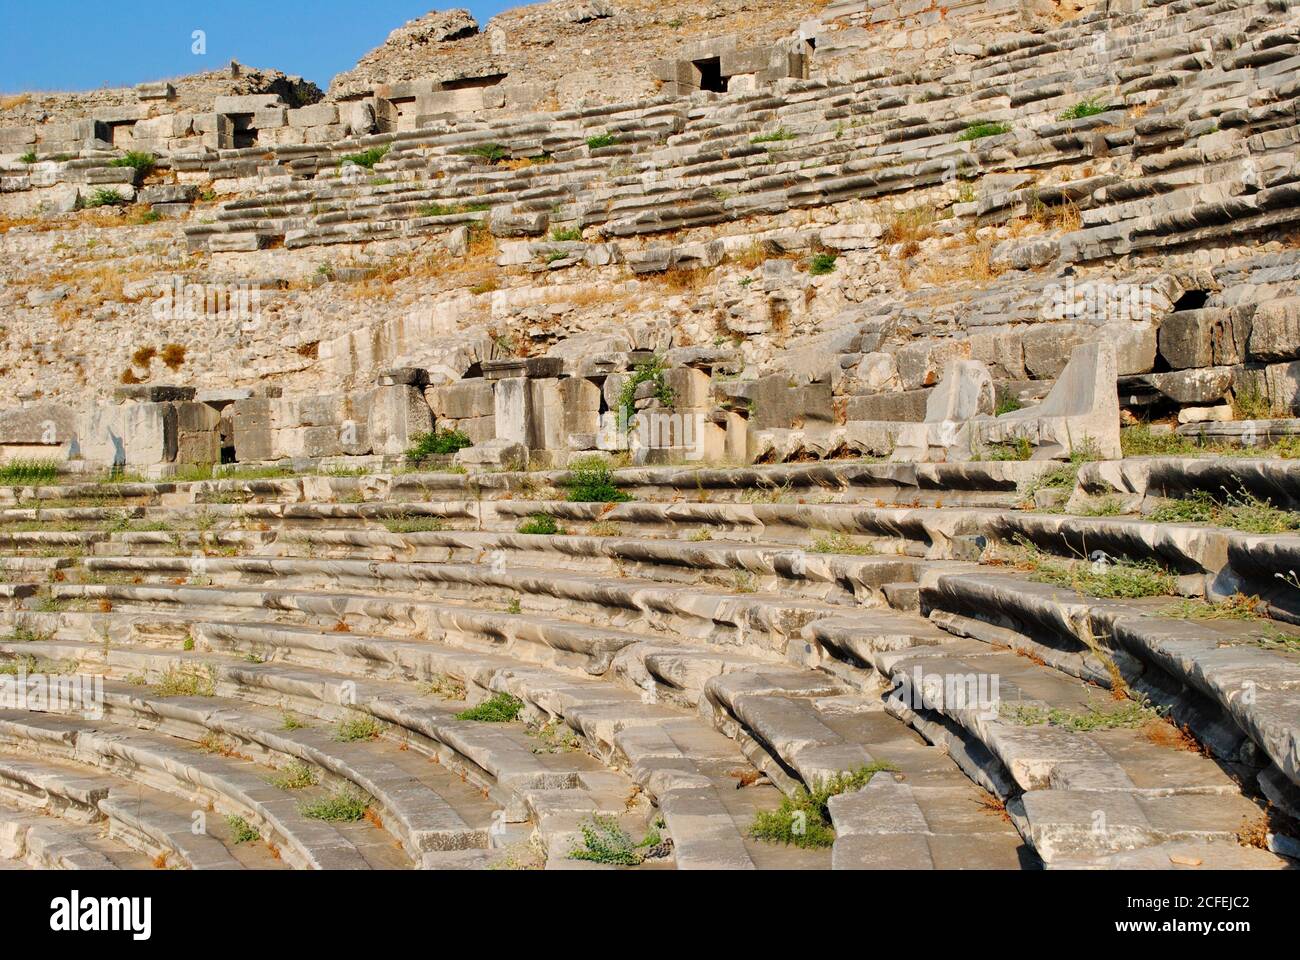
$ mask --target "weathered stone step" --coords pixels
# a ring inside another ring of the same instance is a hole
[[[248,822],[268,831],[290,862],[298,866],[314,868],[364,868],[367,864],[355,847],[332,826],[302,817],[296,802],[252,772],[250,763],[186,751],[160,738],[98,722],[79,721],[12,710],[0,711],[0,740],[12,749],[126,772],[166,791],[185,795],[195,791],[221,807],[245,817]]]
[[[918,565],[914,560],[893,556],[859,556],[835,553],[836,544],[826,544],[820,553],[794,549],[787,545],[720,541],[683,541],[666,538],[574,535],[551,537],[492,532],[448,531],[401,534],[372,530],[314,528],[285,531],[271,538],[262,552],[279,556],[324,555],[392,561],[460,562],[502,559],[508,567],[545,565],[548,569],[618,571],[653,580],[687,580],[709,571],[744,572],[760,577],[778,577],[783,588],[818,596],[831,596],[825,592],[839,588],[854,596],[869,598],[888,584],[917,576]]]
[[[501,602],[502,595],[518,597],[525,605],[547,613],[559,602],[568,618],[636,625],[651,632],[704,638],[723,630],[739,632],[742,642],[782,650],[810,621],[840,612],[839,606],[794,598],[783,600],[755,594],[750,581],[736,582],[739,592],[716,592],[700,586],[664,586],[655,581],[557,574],[542,568],[424,563],[389,563],[376,561],[239,558],[88,558],[88,571],[155,576],[202,576],[220,583],[270,583],[320,588],[330,585],[387,591],[386,595],[412,595],[433,589],[442,599],[470,604]]]
[[[927,607],[952,611],[979,620],[1010,626],[1022,634],[1053,637],[1059,643],[1090,650],[1113,650],[1127,654],[1151,670],[1158,670],[1167,680],[1143,674],[1134,679],[1174,708],[1176,718],[1205,728],[1204,739],[1217,754],[1237,760],[1247,738],[1293,782],[1300,783],[1300,748],[1295,735],[1300,726],[1300,697],[1293,688],[1300,682],[1300,661],[1258,645],[1266,626],[1246,621],[1192,621],[1161,616],[1172,601],[1119,602],[1087,598],[1069,590],[1005,575],[938,575],[922,587]],[[1218,711],[1219,730],[1203,710],[1212,703]],[[1198,695],[1184,705],[1182,690]]]
[[[14,811],[0,805],[0,857],[7,861],[18,861],[36,869],[87,870],[148,869],[149,861],[142,855],[102,840],[90,828],[77,826],[47,817]]]
[[[105,684],[106,715],[115,721],[161,731],[178,738],[199,742],[210,732],[235,739],[240,747],[255,745],[279,758],[293,758],[324,770],[338,778],[356,785],[376,800],[384,823],[397,834],[408,854],[416,861],[427,851],[488,847],[487,825],[472,828],[434,787],[407,774],[363,745],[335,742],[328,733],[313,729],[285,731],[279,717],[261,716],[222,698],[194,697],[163,698],[120,683]]]

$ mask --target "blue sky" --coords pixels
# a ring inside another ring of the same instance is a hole
[[[233,58],[245,64],[301,75],[325,88],[333,75],[351,67],[365,53],[381,43],[392,29],[435,8],[468,7],[482,26],[498,11],[521,5],[517,0],[304,0],[277,3],[273,0],[170,0],[138,5],[89,0],[2,0],[0,14],[0,91],[10,93],[29,90],[78,90],[127,85],[218,68]],[[206,55],[196,55],[192,50],[196,29],[206,33]]]

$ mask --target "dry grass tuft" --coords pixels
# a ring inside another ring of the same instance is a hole
[[[1007,823],[1012,823],[1011,818],[1006,809],[1005,801],[992,794],[982,790],[975,802],[986,812],[998,817]]]
[[[697,293],[704,289],[712,278],[713,269],[680,269],[674,268],[656,276],[663,287],[670,293],[679,294]]]
[[[934,225],[939,218],[936,209],[932,206],[921,206],[895,213],[889,223],[885,225],[882,240],[886,245],[903,244],[912,251],[900,254],[904,257],[913,255],[920,241],[934,236]]]
[[[1186,725],[1179,726],[1168,718],[1161,718],[1146,725],[1142,731],[1148,741],[1158,746],[1209,756],[1208,751],[1191,733]]]

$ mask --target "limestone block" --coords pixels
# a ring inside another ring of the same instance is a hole
[[[469,418],[458,420],[437,420],[437,429],[442,430],[458,431],[465,434],[473,443],[478,444],[495,438],[495,416],[488,416]]]
[[[425,389],[426,400],[438,419],[459,420],[494,416],[495,408],[493,382],[482,378],[471,378],[440,386],[431,386]]]
[[[288,111],[287,121],[290,126],[297,128],[302,128],[327,125],[336,123],[339,119],[339,109],[334,103],[319,103]],[[348,104],[344,108],[355,106]]]
[[[377,387],[372,394],[367,425],[372,449],[375,454],[400,455],[408,449],[417,435],[433,431],[433,415],[420,388],[407,384]]]
[[[711,387],[711,379],[705,372],[689,367],[678,367],[664,371],[664,383],[673,395],[672,407],[676,410],[702,410],[712,406]]]
[[[555,379],[529,379],[528,383],[529,401],[528,445],[531,451],[546,450],[567,450],[566,410],[560,385],[562,381]]]
[[[171,402],[150,403],[102,404],[84,414],[79,425],[76,452],[87,461],[108,465],[151,466],[175,461],[177,446],[177,418],[175,406]]]
[[[1108,324],[1103,328],[1101,338],[1115,344],[1118,375],[1123,376],[1146,373],[1154,369],[1157,354],[1158,326],[1150,321],[1132,321]]]
[[[193,116],[189,114],[170,113],[158,117],[142,119],[136,122],[134,129],[134,137],[137,142],[144,140],[167,140],[189,136],[193,130]]]
[[[378,129],[373,105],[368,101],[358,101],[339,104],[339,119],[347,136],[363,136],[373,134]]]
[[[1170,313],[1161,322],[1158,335],[1159,352],[1172,369],[1181,369],[1235,364],[1244,361],[1247,330],[1247,324],[1239,323],[1234,313],[1223,309],[1210,308]]]
[[[36,143],[37,135],[35,126],[24,126],[22,127],[0,127],[0,152],[20,151]]]
[[[559,391],[564,410],[564,424],[563,428],[566,438],[574,434],[597,434],[599,427],[601,394],[599,388],[592,382],[584,378],[570,377],[559,382]]]
[[[31,406],[0,412],[0,444],[11,445],[53,445],[69,443],[77,434],[78,418],[72,409],[62,404],[51,402],[43,402]]]
[[[177,429],[180,434],[202,433],[216,430],[221,419],[219,411],[205,403],[191,401],[175,403],[177,414]]]
[[[261,130],[275,130],[287,125],[286,109],[282,107],[270,107],[254,112],[249,128]]]
[[[1300,298],[1284,298],[1265,302],[1259,305],[1254,313],[1248,341],[1248,349],[1251,360],[1278,361],[1300,358]]]
[[[1115,349],[1113,344],[1103,341],[1077,346],[1052,390],[1041,404],[975,423],[976,444],[1013,442],[1019,438],[1028,439],[1035,447],[1033,459],[1067,458],[1073,450],[1090,444],[1102,458],[1120,458],[1119,413]]]
[[[798,428],[809,422],[834,422],[835,416],[829,382],[802,386],[792,383],[789,375],[777,374],[753,382],[749,396],[753,409],[751,420],[756,429],[779,429]]]
[[[915,390],[936,384],[944,368],[951,360],[968,359],[971,355],[971,345],[969,340],[944,339],[937,341],[931,340],[919,341],[902,347],[895,351],[895,358],[904,390]]]
[[[1157,391],[1174,402],[1181,404],[1205,404],[1224,398],[1233,383],[1233,367],[1207,367],[1150,374],[1143,379]]]
[[[170,99],[175,93],[175,88],[170,82],[164,81],[144,82],[137,84],[134,89],[139,100],[163,100]]]
[[[907,462],[929,461],[940,462],[963,462],[973,458],[971,420],[992,415],[995,408],[995,391],[992,377],[986,365],[978,360],[952,361],[946,366],[941,384],[932,391],[927,401],[925,421],[919,424],[907,424],[898,432],[896,449],[892,459]]]
[[[140,190],[139,197],[141,202],[150,204],[167,203],[192,203],[198,196],[198,187],[192,184],[158,184],[144,187]]]
[[[1020,330],[1013,328],[975,331],[969,335],[971,359],[982,361],[989,366],[991,372],[995,378],[1010,379],[1022,379],[1026,377],[1023,335]]]
[[[846,406],[846,417],[849,422],[857,421],[919,423],[924,421],[928,397],[934,388],[904,391],[848,398]]]
[[[1276,411],[1288,411],[1293,415],[1300,412],[1300,360],[1289,363],[1273,364],[1264,368],[1264,393]]]
[[[266,460],[272,457],[273,441],[271,423],[271,401],[265,398],[251,398],[235,401],[229,409],[236,459],[242,462]]]
[[[545,234],[549,219],[546,212],[513,213],[501,208],[494,208],[489,215],[489,229],[494,237],[536,236]]]
[[[513,377],[496,381],[494,393],[494,414],[498,438],[511,441],[526,446],[529,439],[528,429],[530,420],[530,395],[527,377]]]
[[[294,398],[274,400],[270,402],[271,426],[278,429],[298,427],[336,425],[340,420],[340,398],[335,393]]]
[[[864,249],[875,247],[883,233],[883,226],[873,222],[861,224],[836,224],[823,228],[819,235],[821,245],[830,249],[842,251]]]
[[[180,434],[177,440],[176,462],[186,464],[210,464],[219,463],[221,458],[221,439],[219,433],[215,432]]]
[[[745,462],[748,446],[749,423],[747,419],[736,413],[728,412],[724,414],[725,422],[725,437],[723,453],[723,458],[729,462],[740,463]]]
[[[274,458],[315,458],[342,455],[343,449],[339,428],[333,425],[296,427],[274,430],[272,444]]]
[[[248,95],[219,96],[214,99],[213,109],[216,114],[227,115],[253,114],[261,110],[277,107],[285,107],[284,102],[278,94],[250,94]]]
[[[1084,325],[1065,323],[1038,323],[1028,328],[1023,335],[1023,345],[1026,371],[1035,379],[1054,379],[1058,377],[1075,347],[1086,340],[1095,331]]]
[[[1191,406],[1180,409],[1178,413],[1179,424],[1215,422],[1225,422],[1233,420],[1233,410],[1231,404],[1222,404],[1214,406],[1204,407]]]
[[[529,460],[529,452],[526,446],[517,442],[498,438],[457,451],[454,457],[454,463],[460,465],[512,470],[525,469]]]
[[[428,383],[427,371],[422,367],[406,366],[391,368],[381,371],[377,378],[377,383],[381,386],[406,385],[417,387],[422,390]]]

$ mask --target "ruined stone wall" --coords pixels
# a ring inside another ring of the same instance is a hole
[[[333,100],[368,96],[384,87],[422,79],[455,85],[489,77],[512,102],[567,110],[582,104],[621,102],[658,93],[666,79],[654,67],[655,61],[679,59],[679,49],[703,38],[729,37],[739,48],[768,47],[798,32],[799,24],[826,6],[824,0],[791,0],[779,4],[757,0],[716,0],[706,4],[630,0],[553,0],[505,11],[473,34],[465,34],[473,20],[466,14],[431,14],[396,31],[383,46],[363,57],[356,68],[335,77],[328,94]]]
[[[125,117],[137,112],[139,118],[154,117],[167,113],[211,113],[217,97],[269,93],[281,96],[286,102],[300,106],[318,102],[324,95],[312,82],[272,69],[260,69],[233,63],[220,69],[186,76],[142,83],[132,87],[121,87],[73,92],[43,92],[21,93],[0,97],[0,127],[29,126],[92,119]]]

